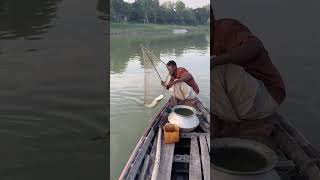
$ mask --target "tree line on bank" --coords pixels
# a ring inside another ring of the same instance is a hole
[[[208,23],[209,15],[209,5],[204,6],[200,8],[193,9],[186,7],[182,1],[172,2],[165,2],[160,5],[158,0],[136,0],[132,3],[128,3],[122,0],[110,0],[110,16],[112,22],[129,22],[149,24],[149,23],[156,24],[167,24],[190,25],[202,25]]]

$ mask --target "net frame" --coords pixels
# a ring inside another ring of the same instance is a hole
[[[167,84],[170,79],[170,77],[169,72],[165,73],[168,74],[163,77],[161,77],[161,74],[156,67],[155,61],[156,62],[160,62],[166,66],[164,67],[167,67],[166,63],[156,56],[148,49],[147,48],[140,45],[141,46],[144,64],[144,105],[149,104],[157,97],[151,94],[152,89],[152,85],[150,82],[153,80],[158,79],[156,80],[163,81]],[[166,89],[165,87],[161,87],[162,89],[161,91],[163,95]],[[154,76],[159,76],[155,78]],[[156,79],[152,79],[153,78],[154,78]],[[156,75],[155,73],[156,71]]]

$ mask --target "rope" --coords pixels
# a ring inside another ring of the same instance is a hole
[[[148,56],[148,58],[152,64],[155,70],[161,81],[162,81],[162,79],[154,64],[150,57],[148,53],[144,53]],[[143,49],[145,49],[144,47]]]

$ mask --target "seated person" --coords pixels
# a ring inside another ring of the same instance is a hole
[[[280,74],[276,67],[272,63],[267,51],[260,40],[249,31],[249,29],[238,21],[233,19],[223,19],[215,20],[211,9],[212,20],[211,25],[211,63],[210,67],[211,71],[211,97],[210,104],[214,118],[215,124],[212,129],[216,134],[216,136],[231,136],[237,132],[241,132],[241,128],[251,131],[254,130],[258,133],[266,135],[271,134],[272,124],[265,123],[267,118],[277,111],[280,105],[284,100],[286,96],[285,86]]]
[[[181,67],[177,67],[175,61],[169,61],[167,64],[167,68],[171,77],[170,81],[166,84],[162,81],[161,83],[166,89],[170,91],[175,98],[176,101],[175,104],[182,104],[191,106],[195,106],[195,99],[196,97],[199,93],[199,88],[193,77],[185,68]]]

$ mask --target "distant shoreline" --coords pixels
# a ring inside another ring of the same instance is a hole
[[[114,36],[119,35],[134,35],[149,34],[168,33],[173,34],[173,30],[182,29],[188,30],[187,35],[188,33],[199,32],[209,32],[209,25],[188,26],[176,25],[172,25],[148,24],[128,23],[111,23],[110,26],[110,35]]]

